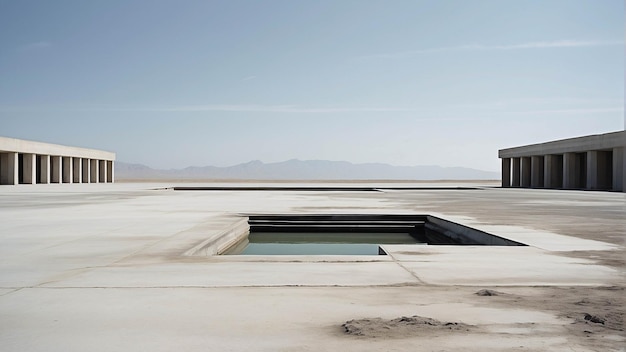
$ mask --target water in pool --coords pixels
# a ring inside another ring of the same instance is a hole
[[[379,244],[419,244],[420,242],[407,233],[357,233],[353,232],[337,233],[322,233],[306,232],[302,233],[290,232],[256,232],[249,234],[248,238],[229,250],[224,254],[239,255],[379,255]]]

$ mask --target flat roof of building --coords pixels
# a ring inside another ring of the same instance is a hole
[[[93,149],[82,148],[55,144],[4,137],[0,137],[0,152],[12,152],[36,154],[86,158],[104,160],[115,160],[116,154],[111,152]]]
[[[626,146],[626,131],[616,131],[616,132],[578,137],[559,140],[516,147],[501,149],[498,153],[499,158],[525,157],[525,156],[569,153],[584,152],[592,150],[606,150],[614,148]]]

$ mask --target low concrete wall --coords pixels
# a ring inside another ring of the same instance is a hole
[[[428,215],[427,218],[426,228],[440,232],[464,245],[478,245],[501,246],[525,246],[525,244],[514,241],[491,234],[447,220],[433,216]]]
[[[219,255],[225,252],[231,247],[247,237],[249,233],[250,227],[248,223],[248,217],[243,217],[226,230],[211,237],[184,253],[185,256],[210,256]]]

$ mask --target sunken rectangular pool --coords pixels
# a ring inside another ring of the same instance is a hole
[[[518,246],[523,244],[490,234],[449,221],[427,215],[390,215],[353,214],[349,215],[252,215],[248,217],[249,233],[231,245],[220,254],[229,255],[386,255],[380,245],[400,244],[423,245],[479,245]]]

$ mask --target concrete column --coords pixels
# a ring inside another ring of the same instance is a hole
[[[613,179],[612,190],[626,192],[626,190],[624,187],[626,183],[626,154],[623,147],[613,148]]]
[[[61,183],[62,181],[62,157],[60,156],[51,156],[51,173],[50,182],[53,183]]]
[[[91,180],[90,173],[91,168],[90,163],[90,159],[84,158],[81,159],[82,169],[82,182],[85,183],[90,183]]]
[[[544,158],[544,187],[549,188],[558,189],[563,188],[563,155],[545,155]]]
[[[99,177],[98,160],[90,159],[90,182],[93,183],[97,183],[99,182],[98,177]]]
[[[502,177],[501,175],[502,182],[501,187],[506,188],[511,187],[511,159],[509,158],[502,158]]]
[[[36,184],[36,154],[22,154],[22,161],[23,163],[21,173],[22,171],[22,179],[24,184]]]
[[[17,185],[19,181],[18,153],[14,152],[8,152],[4,153],[0,153],[0,184],[11,185]]]
[[[579,180],[578,179],[578,169],[577,162],[576,153],[564,153],[563,158],[563,187],[566,189],[574,189],[578,187]]]
[[[521,157],[521,187],[525,188],[529,188],[531,185],[531,158],[529,157]]]
[[[114,183],[114,162],[112,161],[107,161],[107,182],[112,183]]]
[[[82,183],[82,163],[81,158],[73,157],[72,159],[73,169],[73,173],[72,181],[75,183]]]
[[[520,158],[512,158],[512,187],[519,187],[521,186],[520,179]]]
[[[586,156],[587,166],[586,170],[587,170],[586,184],[585,188],[592,190],[598,189],[598,151],[587,151]]]
[[[544,158],[544,181],[543,179],[544,188],[558,188],[554,186],[552,184],[552,180],[553,174],[558,170],[554,170],[552,165],[554,157],[553,155],[545,155]]]
[[[598,189],[607,190],[611,190],[613,185],[613,153],[612,149],[608,151],[598,151],[597,181],[597,185]]]
[[[50,182],[50,155],[41,155],[37,157],[39,157],[40,163],[39,175],[40,183],[45,184],[49,184]]]
[[[623,158],[622,159],[622,192],[626,192],[626,147],[625,147],[623,148],[622,149],[622,153],[621,153]]]
[[[99,182],[101,183],[105,183],[107,182],[106,175],[107,177],[106,161],[104,160],[100,160],[98,161],[99,167]]]
[[[543,187],[544,175],[544,162],[542,156],[531,156],[531,188],[539,188]]]
[[[72,174],[73,176],[73,166],[72,157],[62,157],[62,182],[65,183],[72,183],[73,179]]]

